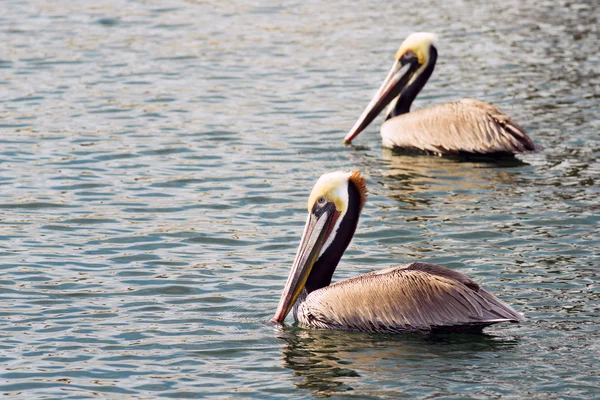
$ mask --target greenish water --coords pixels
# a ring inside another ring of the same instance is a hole
[[[501,4],[457,1],[403,2],[285,2],[118,1],[93,2],[2,1],[0,13],[0,394],[23,398],[425,398],[580,399],[600,397],[599,356],[600,175],[598,14],[595,0],[577,2],[510,0]],[[367,176],[370,195],[356,236],[333,279],[345,278],[393,264],[421,260],[445,265],[468,275],[528,316],[525,324],[495,326],[484,336],[458,335],[432,338],[327,332],[269,325],[305,222],[305,201],[317,176],[334,169],[359,169]],[[468,96],[491,102],[521,123],[544,150],[511,164],[490,164],[393,155],[381,148],[377,121],[356,139],[356,147],[343,147],[342,140],[382,80],[403,37],[423,29],[440,35],[438,67],[415,106],[423,107]]]

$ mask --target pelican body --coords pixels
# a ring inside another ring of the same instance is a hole
[[[308,203],[308,217],[297,253],[275,315],[271,321],[281,324],[292,309],[294,317],[301,325],[315,328],[372,332],[401,333],[459,332],[480,333],[484,327],[501,322],[519,322],[523,320],[523,316],[463,274],[437,265],[417,262],[401,266],[394,266],[330,284],[333,274],[344,252],[353,237],[366,196],[365,179],[357,172],[346,173],[337,171],[323,175],[317,182],[311,193]]]
[[[429,33],[414,33],[405,39],[396,54],[395,62],[383,83],[361,116],[344,139],[344,143],[349,143],[363,130],[367,127],[384,108],[388,106],[386,120],[381,128],[382,144],[386,147],[438,155],[464,155],[474,154],[490,156],[504,156],[536,150],[536,146],[523,129],[494,106],[477,100],[467,99],[409,112],[412,103],[433,72],[437,58],[436,35]]]

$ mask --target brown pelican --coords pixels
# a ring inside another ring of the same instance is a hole
[[[524,319],[522,315],[487,291],[465,275],[437,265],[417,262],[402,266],[394,266],[330,284],[335,269],[354,234],[362,208],[366,199],[366,188],[364,178],[357,171],[349,173],[337,171],[321,176],[310,194],[308,205],[309,214],[295,259],[275,315],[271,321],[281,323],[293,307],[295,319],[303,325],[318,328],[375,332],[403,333],[408,332],[481,332],[484,327],[500,322],[519,322]]]
[[[382,143],[384,147],[401,149],[440,155],[477,154],[491,156],[509,155],[536,150],[536,146],[521,127],[492,105],[476,100],[466,98],[459,101],[409,112],[412,103],[433,72],[437,58],[436,35],[429,33],[413,33],[405,39],[397,52],[393,66],[380,88],[360,117],[344,139],[344,143],[349,143],[372,122],[388,103],[387,118],[381,128]]]

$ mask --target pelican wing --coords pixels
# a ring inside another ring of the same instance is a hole
[[[437,265],[422,263],[413,263],[408,265],[393,267],[341,281],[310,293],[300,307],[298,315],[300,322],[319,328],[353,330],[375,332],[428,332],[434,330],[479,331],[484,327],[494,323],[507,321],[518,322],[523,320],[523,316],[488,292],[481,288],[465,275]]]
[[[387,121],[382,125],[381,132],[384,147],[395,147],[421,150],[441,154],[465,152],[482,154],[491,153],[517,153],[537,150],[535,145],[522,128],[494,106],[477,100],[469,99],[464,99],[458,102],[447,103],[429,108],[422,109],[395,117]]]

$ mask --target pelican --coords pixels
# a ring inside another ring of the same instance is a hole
[[[302,325],[314,328],[370,332],[409,333],[460,332],[480,333],[484,327],[501,322],[523,322],[523,316],[463,274],[444,267],[426,263],[416,262],[401,266],[394,266],[330,284],[335,270],[356,229],[360,214],[366,199],[366,183],[358,171],[346,172],[336,171],[320,176],[308,199],[308,217],[297,253],[272,322],[282,323],[292,308],[295,319]]]
[[[507,156],[536,150],[536,146],[520,126],[494,106],[477,100],[466,98],[461,100],[411,112],[410,106],[433,72],[437,57],[436,35],[429,33],[413,33],[406,38],[397,52],[393,66],[379,89],[360,117],[343,141],[348,144],[373,121],[376,116],[389,104],[385,121],[381,128],[382,144],[386,147],[438,155],[464,155],[473,154],[489,156]]]

